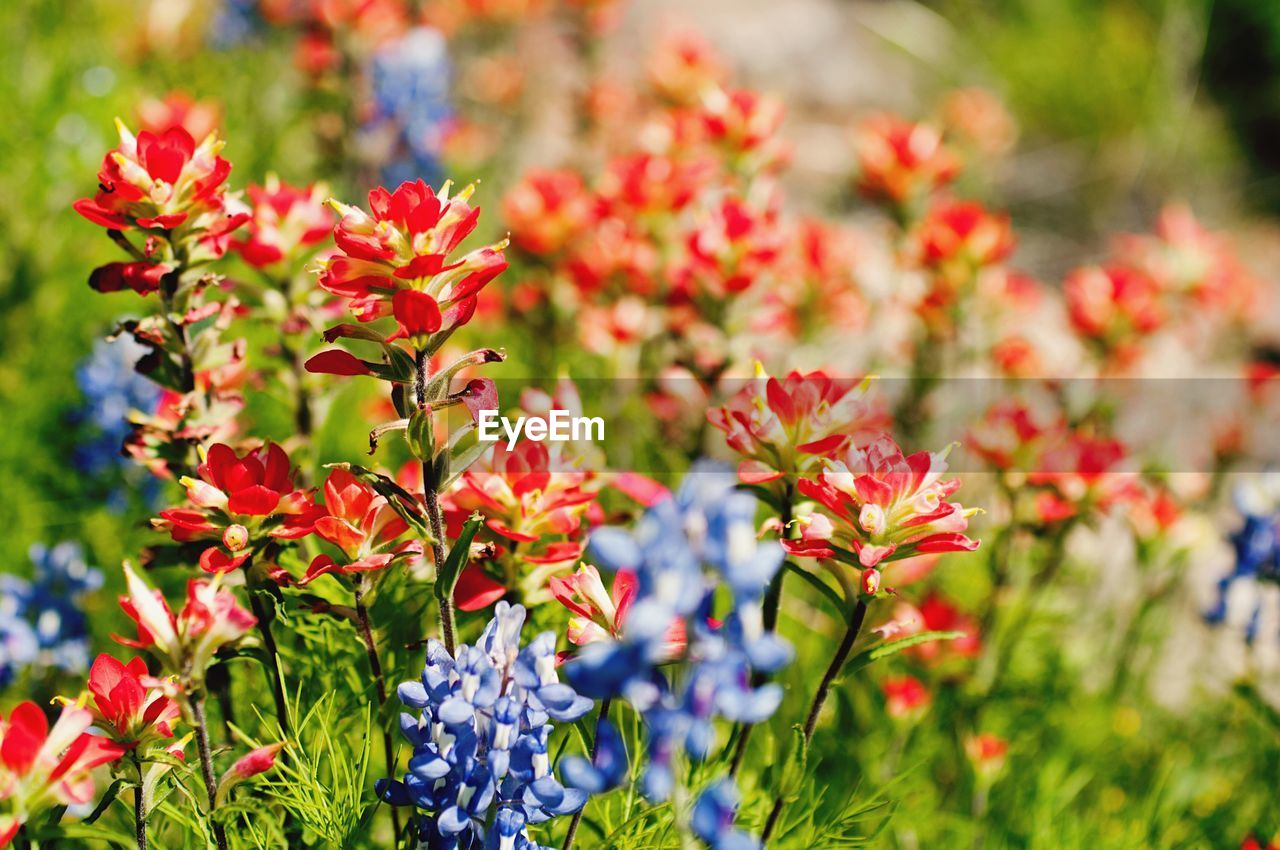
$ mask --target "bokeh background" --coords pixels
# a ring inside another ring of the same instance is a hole
[[[1229,233],[1235,250],[1273,293],[1280,238],[1280,5],[1244,0],[960,0],[926,3],[909,0],[639,0],[613,10],[615,20],[585,66],[572,30],[559,21],[513,13],[492,26],[417,46],[442,66],[438,82],[404,94],[430,119],[434,108],[458,125],[423,152],[391,150],[375,128],[363,132],[377,94],[368,75],[355,72],[318,84],[306,68],[323,48],[241,0],[77,0],[73,5],[21,0],[0,5],[0,526],[0,578],[54,576],[42,589],[46,628],[77,633],[29,666],[9,672],[6,694],[51,694],[70,680],[88,652],[110,645],[119,563],[155,538],[144,521],[165,488],[115,460],[125,410],[148,403],[148,389],[117,368],[123,355],[94,343],[135,307],[132,294],[98,297],[85,284],[88,270],[115,258],[116,248],[70,209],[73,200],[90,193],[102,153],[114,143],[113,118],[136,119],[140,104],[179,92],[217,108],[236,186],[276,173],[293,184],[324,180],[338,197],[357,198],[378,180],[418,174],[482,181],[483,195],[495,200],[528,167],[564,164],[584,68],[622,82],[637,79],[656,40],[674,29],[699,31],[727,62],[740,84],[779,95],[788,110],[782,132],[794,150],[783,184],[797,209],[834,209],[855,221],[848,185],[855,166],[850,130],[859,117],[884,108],[910,116],[935,116],[956,87],[982,87],[1004,105],[1009,151],[962,177],[963,192],[1008,211],[1018,229],[1017,265],[1046,282],[1106,254],[1111,233],[1145,230],[1168,200],[1186,200],[1212,229]],[[900,730],[855,723],[871,696],[854,688],[842,690],[835,711],[861,752],[858,769],[824,777],[834,787],[865,784],[869,800],[856,841],[885,847],[1239,847],[1245,835],[1279,833],[1277,715],[1258,690],[1231,687],[1255,662],[1253,652],[1213,634],[1200,622],[1208,592],[1230,559],[1231,513],[1204,517],[1188,579],[1162,599],[1143,689],[1118,691],[1108,677],[1124,639],[1121,612],[1142,604],[1119,539],[1100,531],[1077,556],[1093,567],[1029,627],[1024,668],[993,714],[1011,744],[1011,780],[991,789],[995,825],[975,829],[962,784],[917,768],[951,731],[945,722],[914,740]],[[329,416],[316,438],[315,458],[360,458],[367,432],[355,416]],[[249,393],[248,417],[259,436],[288,436],[288,403],[265,388]],[[516,332],[502,342],[513,352],[510,374],[546,375],[536,339]],[[1259,314],[1246,345],[1259,351],[1280,342],[1280,323]],[[943,582],[958,601],[980,599],[986,586],[963,573]],[[359,388],[341,391],[333,408],[358,412],[367,401]],[[945,689],[933,710],[946,716]],[[455,20],[445,2],[440,26]]]

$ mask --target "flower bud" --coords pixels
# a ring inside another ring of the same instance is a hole
[[[238,552],[244,549],[248,545],[249,539],[249,532],[243,525],[237,524],[233,524],[225,529],[222,539],[223,544],[232,552]]]
[[[868,596],[875,596],[879,591],[881,587],[881,574],[879,570],[875,569],[867,569],[863,571],[861,579],[862,585],[862,593]]]
[[[219,804],[224,802],[231,789],[247,779],[270,770],[275,764],[278,753],[284,748],[284,743],[280,742],[256,748],[235,762],[232,767],[223,774],[219,781],[216,797]]]

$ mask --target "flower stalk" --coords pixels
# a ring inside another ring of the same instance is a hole
[[[833,685],[849,656],[862,628],[869,604],[865,598],[859,598],[848,619],[844,635],[821,680],[812,700],[803,729],[803,740],[805,748],[809,745],[816,729],[818,720]],[[763,842],[767,842],[776,828],[785,805],[784,797],[780,793],[775,799],[761,836]]]
[[[612,702],[611,698],[606,697],[601,703],[590,750],[590,759],[594,762],[599,752],[601,737],[601,724],[607,721]],[[567,831],[562,850],[570,850],[573,846],[579,826],[584,814],[585,805],[574,814]]]
[[[202,776],[207,793],[211,827],[218,850],[227,850],[228,844],[225,829],[216,819],[217,797],[217,787],[205,712],[203,694],[191,696],[188,701],[192,716],[192,724],[195,729]]]
[[[430,545],[437,570],[443,566],[448,555],[445,539],[445,527],[439,500],[438,484],[432,462],[426,458],[422,459],[423,503],[430,527],[431,537]],[[439,599],[439,620],[441,640],[448,652],[452,654],[456,647],[456,633],[454,603],[451,595],[446,594]],[[415,377],[415,397],[420,410],[427,410],[429,405],[427,390],[428,383],[429,351],[419,348],[415,355],[416,372]]]

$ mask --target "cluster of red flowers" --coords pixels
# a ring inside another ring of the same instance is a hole
[[[753,91],[727,89],[719,64],[704,43],[687,37],[664,43],[653,60],[650,97],[639,119],[647,128],[642,146],[614,152],[594,181],[568,170],[530,170],[505,198],[504,210],[517,249],[535,277],[532,284],[513,295],[562,313],[575,312],[584,346],[605,355],[651,343],[664,346],[663,364],[684,363],[698,379],[713,375],[725,365],[728,342],[736,327],[785,334],[796,330],[785,307],[811,304],[819,291],[824,297],[849,299],[854,316],[861,301],[854,281],[846,274],[826,274],[830,259],[812,221],[788,221],[782,214],[776,175],[787,159],[778,132],[783,112],[778,101]]]

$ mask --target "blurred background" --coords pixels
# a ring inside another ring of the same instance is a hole
[[[115,144],[114,118],[146,122],[148,110],[206,110],[207,125],[221,127],[237,188],[275,174],[294,185],[323,181],[334,196],[355,201],[376,184],[417,176],[481,182],[482,226],[495,235],[505,230],[497,199],[530,167],[584,166],[596,154],[572,142],[584,114],[623,114],[657,44],[671,33],[695,31],[714,49],[739,85],[776,95],[787,109],[781,132],[792,152],[781,179],[793,208],[860,219],[850,188],[857,164],[851,133],[861,118],[882,111],[945,121],[955,90],[981,89],[991,99],[965,111],[999,155],[982,158],[959,179],[963,193],[1008,212],[1018,232],[1017,267],[1054,286],[1071,269],[1106,256],[1114,234],[1147,230],[1168,201],[1186,201],[1204,225],[1220,232],[1273,296],[1280,232],[1280,5],[1246,0],[788,0],[659,0],[579,4],[571,17],[544,14],[534,0],[450,0],[420,4],[426,25],[405,36],[402,5],[318,4],[341,28],[315,22],[308,3],[285,0],[79,0],[71,5],[18,0],[0,5],[0,412],[0,565],[5,615],[29,619],[42,644],[39,659],[13,657],[13,622],[0,624],[0,686],[48,695],[82,671],[91,650],[107,646],[119,564],[155,538],[144,522],[167,487],[118,457],[128,410],[154,405],[154,389],[128,371],[129,352],[97,342],[138,305],[132,292],[102,298],[86,288],[87,271],[116,257],[116,248],[70,207],[91,191],[103,152]],[[1076,554],[1093,569],[1028,632],[1034,652],[998,709],[1022,780],[997,787],[980,805],[1005,813],[999,826],[974,832],[953,787],[917,769],[902,729],[859,729],[881,764],[889,750],[902,773],[831,776],[831,782],[865,782],[877,788],[867,824],[894,810],[882,833],[870,826],[858,840],[871,846],[1114,847],[1239,847],[1246,835],[1279,833],[1277,715],[1257,689],[1230,690],[1259,661],[1241,642],[1218,643],[1199,621],[1219,577],[1231,563],[1232,514],[1219,512],[1188,532],[1201,543],[1149,650],[1149,675],[1138,693],[1101,681],[1094,660],[1125,645],[1121,613],[1145,601],[1116,539],[1101,531]],[[364,455],[367,428],[357,416],[329,416],[315,438],[315,460]],[[262,386],[246,393],[252,433],[284,439],[292,426],[287,400]],[[501,340],[514,352],[507,374],[549,375],[535,334]],[[1255,315],[1244,347],[1259,353],[1280,345],[1280,329],[1269,307]],[[959,576],[942,582],[959,603],[980,599],[988,586]],[[342,389],[332,407],[356,412],[369,402],[360,388]],[[855,717],[867,695],[849,691],[836,710]],[[601,120],[601,134],[639,134],[639,126]],[[943,722],[928,735],[960,734]],[[934,709],[945,718],[945,686]]]

